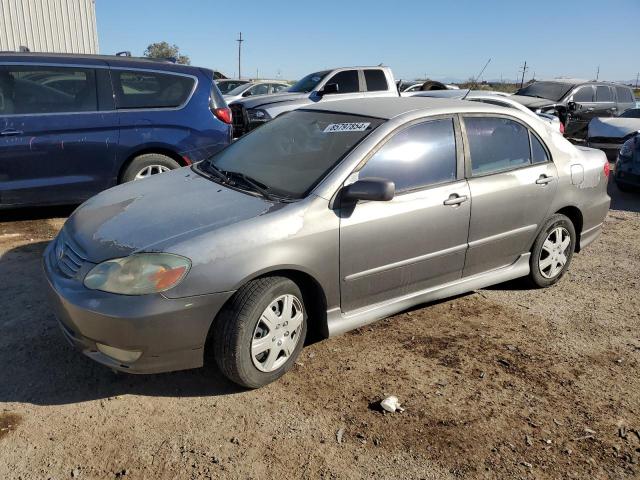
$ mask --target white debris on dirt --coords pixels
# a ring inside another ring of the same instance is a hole
[[[402,412],[405,410],[401,406],[397,397],[395,396],[388,396],[380,402],[380,406],[386,411],[391,413],[395,413],[397,411]]]

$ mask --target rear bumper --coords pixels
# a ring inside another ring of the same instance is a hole
[[[88,289],[78,280],[65,277],[57,268],[50,245],[44,253],[43,266],[48,285],[49,296],[64,337],[73,346],[91,359],[111,368],[132,373],[156,373],[202,367],[205,343],[211,323],[226,301],[234,292],[228,292],[176,299],[169,299],[159,294],[136,296],[117,295]],[[98,343],[126,351],[141,352],[141,356],[133,362],[123,362],[98,350]]]

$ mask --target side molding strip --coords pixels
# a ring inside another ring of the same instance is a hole
[[[390,300],[383,303],[346,313],[341,312],[339,308],[330,309],[327,313],[328,336],[335,336],[400,312],[416,305],[450,297],[528,275],[530,270],[529,263],[530,253],[524,253],[513,264],[469,277],[456,280],[440,286],[434,287]]]

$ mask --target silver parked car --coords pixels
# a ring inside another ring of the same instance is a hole
[[[429,98],[381,98],[339,101],[292,111],[262,126],[202,163],[101,192],[76,210],[44,253],[44,267],[64,337],[89,357],[116,370],[145,373],[200,367],[206,358],[215,358],[223,373],[239,385],[259,388],[289,371],[300,352],[309,328],[330,337],[417,305],[527,275],[538,288],[555,284],[567,270],[573,254],[597,239],[611,199],[607,196],[608,163],[601,151],[575,147],[526,113],[487,104]]]
[[[228,104],[241,99],[249,97],[253,97],[284,92],[291,86],[281,81],[275,81],[263,80],[261,81],[253,81],[240,85],[224,94],[223,97]]]

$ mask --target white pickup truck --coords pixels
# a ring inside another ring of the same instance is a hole
[[[335,100],[358,98],[383,97],[398,97],[399,95],[391,68],[382,66],[373,67],[346,67],[320,71],[309,74],[297,82],[285,92],[253,98],[248,98],[235,101],[229,105],[232,111],[234,137],[238,137],[283,113],[308,105]]]

